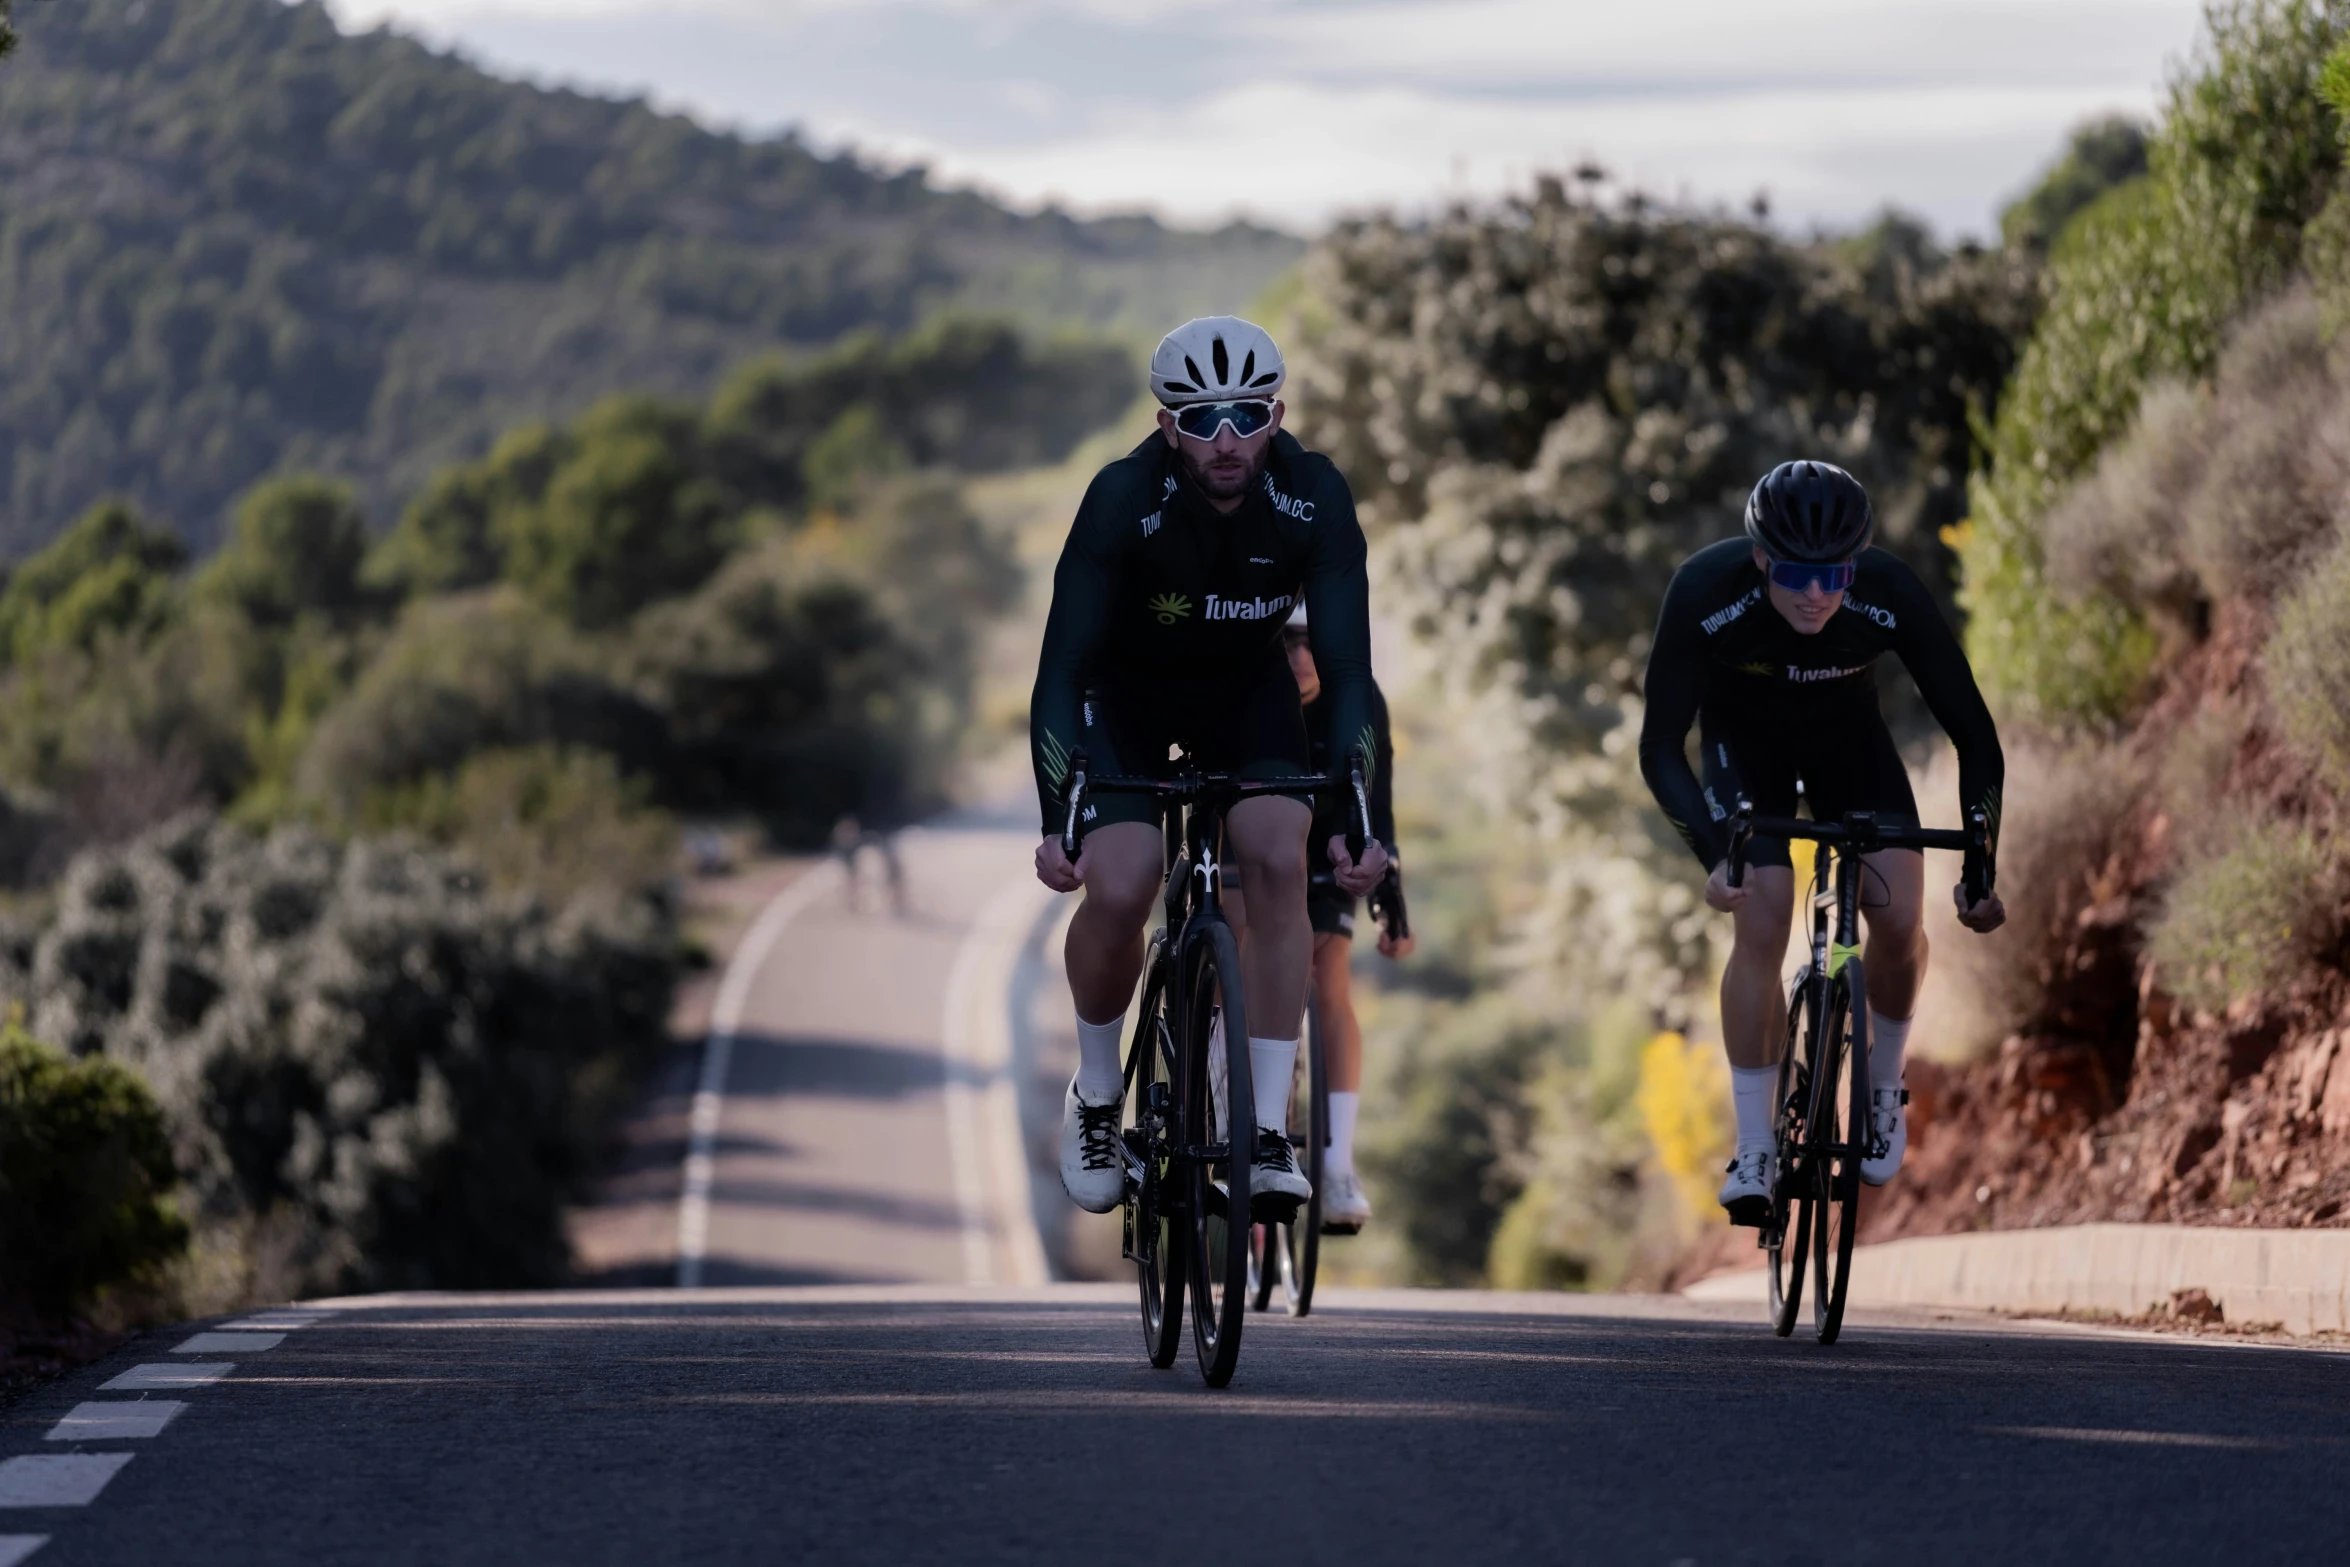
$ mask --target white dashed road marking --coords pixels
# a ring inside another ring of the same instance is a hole
[[[201,1387],[217,1381],[235,1369],[234,1363],[213,1362],[209,1363],[142,1363],[101,1385],[100,1391],[149,1391]]]
[[[0,1567],[17,1567],[50,1538],[46,1535],[0,1534]]]
[[[273,1349],[284,1341],[285,1332],[239,1332],[209,1331],[195,1334],[170,1350],[171,1354],[211,1354],[260,1352]]]
[[[121,1468],[131,1462],[132,1454],[25,1455],[0,1461],[0,1507],[68,1507],[85,1505],[92,1501]]]
[[[85,1402],[77,1406],[47,1433],[45,1440],[69,1442],[150,1438],[157,1435],[188,1405],[176,1400],[144,1400],[117,1402]]]

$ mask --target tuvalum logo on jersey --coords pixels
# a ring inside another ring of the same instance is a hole
[[[1169,626],[1190,615],[1193,607],[1188,597],[1172,593],[1163,593],[1153,597],[1148,606],[1159,624]],[[1211,605],[1215,602],[1211,596]]]
[[[1286,612],[1294,601],[1294,595],[1283,595],[1273,599],[1257,598],[1237,600],[1211,594],[1207,596],[1206,618],[1211,621],[1228,620],[1258,620]]]

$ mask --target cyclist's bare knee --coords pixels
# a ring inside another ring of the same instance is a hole
[[[1240,801],[1227,816],[1227,850],[1240,867],[1251,898],[1264,909],[1303,903],[1306,883],[1306,835],[1311,822],[1311,810],[1295,800],[1269,796]]]
[[[1792,925],[1794,880],[1791,868],[1768,865],[1752,865],[1747,868],[1745,884],[1750,894],[1734,915],[1732,962],[1743,960],[1765,964],[1775,969],[1786,950]]]
[[[1130,925],[1137,931],[1147,920],[1162,879],[1162,842],[1158,829],[1145,823],[1112,823],[1089,833],[1085,847],[1084,913],[1090,921],[1102,921],[1122,931]]]

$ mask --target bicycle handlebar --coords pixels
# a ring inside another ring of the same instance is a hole
[[[1324,794],[1341,787],[1341,780],[1329,773],[1247,780],[1228,774],[1191,773],[1164,780],[1121,776],[1091,778],[1088,753],[1082,747],[1071,753],[1064,825],[1060,839],[1065,856],[1074,864],[1082,852],[1087,795],[1107,793],[1147,794],[1165,803],[1182,803],[1210,797],[1227,806],[1245,799],[1275,794]],[[1350,754],[1346,784],[1356,803],[1346,830],[1350,858],[1359,863],[1371,834],[1366,770],[1359,750]]]
[[[1748,843],[1753,836],[1807,840],[1862,854],[1893,848],[1956,850],[1966,855],[1962,878],[1969,909],[1989,898],[1995,873],[1985,813],[1970,812],[1968,829],[1929,829],[1896,822],[1880,822],[1872,812],[1853,812],[1834,822],[1755,816],[1750,802],[1741,798],[1731,819],[1728,885],[1742,887]]]

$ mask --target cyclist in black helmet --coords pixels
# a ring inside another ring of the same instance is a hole
[[[1794,879],[1787,842],[1755,838],[1743,887],[1728,886],[1726,820],[1742,797],[1761,815],[1795,816],[1799,793],[1816,821],[1862,810],[1913,824],[1918,818],[1906,770],[1878,709],[1874,663],[1886,651],[1899,656],[1959,753],[1961,812],[1983,811],[1996,841],[2004,763],[1996,732],[1960,646],[1915,572],[1871,541],[1874,517],[1865,489],[1840,467],[1796,460],[1773,469],[1751,492],[1742,537],[1703,548],[1681,566],[1667,589],[1650,657],[1639,753],[1644,777],[1668,819],[1709,873],[1706,903],[1735,917],[1733,950],[1721,983],[1722,1024],[1732,1080],[1738,1145],[1719,1198],[1736,1223],[1763,1223],[1773,1179],[1772,1101],[1786,1024],[1781,979],[1793,913]],[[1902,1058],[1928,951],[1923,926],[1924,860],[1919,851],[1889,850],[1869,856],[1864,894],[1873,1134],[1888,1151],[1863,1162],[1863,1180],[1881,1186],[1900,1168],[1907,1142]],[[2005,914],[1995,892],[1971,908],[1958,888],[1959,919],[1978,933],[1997,929]],[[1684,749],[1693,720],[1700,729],[1701,767],[1693,770]]]

